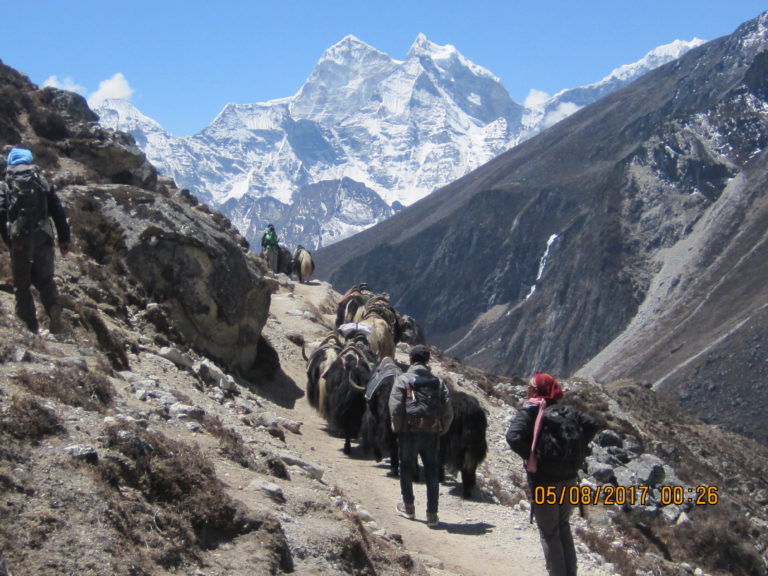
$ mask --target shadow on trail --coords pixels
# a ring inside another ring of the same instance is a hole
[[[439,525],[431,530],[443,530],[451,534],[455,534],[469,536],[480,536],[491,533],[495,527],[495,525],[484,522],[468,523],[449,523],[441,521]]]
[[[494,499],[493,494],[484,490],[477,485],[474,487],[471,500],[481,502],[486,504],[501,505],[498,501]],[[452,485],[449,489],[448,494],[454,497],[462,498],[463,491],[461,482],[456,480],[447,480],[443,483],[446,487]]]

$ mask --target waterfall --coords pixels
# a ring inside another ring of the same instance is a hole
[[[550,252],[551,247],[555,242],[558,237],[558,234],[552,234],[547,242],[546,248],[543,255],[540,260],[538,272],[535,283],[534,283],[526,297],[526,300],[532,296],[536,289],[536,284],[541,278],[543,274]]]

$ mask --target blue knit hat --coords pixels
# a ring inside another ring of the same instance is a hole
[[[9,166],[14,166],[22,164],[31,164],[33,161],[33,156],[31,151],[27,149],[21,148],[12,148],[9,152],[7,156],[6,164]]]

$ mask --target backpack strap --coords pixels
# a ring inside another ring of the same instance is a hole
[[[537,462],[536,449],[541,428],[544,413],[547,403],[545,397],[535,397],[526,401],[526,405],[538,405],[539,409],[534,423],[533,432],[533,438],[529,457],[526,461],[526,470],[530,473],[535,473],[537,470]]]

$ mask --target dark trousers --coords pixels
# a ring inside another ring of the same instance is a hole
[[[566,496],[562,504],[533,504],[533,512],[539,532],[549,576],[577,576],[577,558],[569,520],[574,506],[568,502],[567,491],[569,487],[577,484],[576,480],[570,480],[561,482],[546,484],[546,486],[555,486],[555,494],[560,495],[562,490],[566,490]]]
[[[11,262],[16,302],[16,315],[35,333],[39,328],[37,320],[34,300],[31,291],[31,285],[37,289],[42,303],[47,313],[59,303],[59,296],[54,279],[54,263],[55,249],[52,239],[46,238],[43,242],[13,241],[11,248]]]
[[[277,248],[267,247],[265,250],[264,254],[268,267],[272,272],[276,273],[278,269],[278,252]]]
[[[437,513],[439,496],[439,434],[434,432],[406,432],[398,436],[400,468],[400,483],[403,502],[407,504],[415,503],[413,488],[413,482],[414,468],[417,464],[417,457],[421,457],[424,473],[427,492],[427,513]]]

